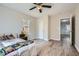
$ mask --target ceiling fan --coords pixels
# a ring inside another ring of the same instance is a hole
[[[45,8],[51,8],[53,6],[49,5],[43,5],[43,3],[33,3],[33,4],[37,5],[33,7],[28,10],[32,10],[36,8],[38,9],[40,13],[42,13],[42,9]]]

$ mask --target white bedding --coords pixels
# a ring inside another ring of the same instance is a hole
[[[22,53],[29,51],[30,48],[34,46],[34,43],[31,44],[23,47],[21,47],[21,48],[10,53],[5,56],[21,56]]]
[[[4,47],[1,43],[0,41],[0,49]]]
[[[35,49],[36,46],[41,44],[31,43],[33,44],[30,44],[26,46],[19,48],[19,49],[12,52],[6,55],[7,56],[31,56],[31,54],[37,55],[37,51]],[[31,50],[34,49],[36,52],[33,53]],[[37,48],[38,48],[38,47],[37,46]]]
[[[24,42],[25,40],[18,38],[15,39],[7,40],[1,42],[5,48],[6,46],[7,48],[7,46],[15,44],[20,42]]]
[[[44,42],[47,43],[45,41],[41,41],[39,42],[36,43],[36,42],[33,43],[22,47],[17,50],[14,51],[6,55],[7,56],[21,56],[32,55],[30,54],[34,55],[37,55],[37,52],[36,53],[34,52],[36,54],[32,54],[32,51],[30,50],[32,50],[36,51],[35,48],[35,47],[39,49],[36,50],[40,49],[38,47],[43,46],[39,44],[43,44],[42,43],[44,44]],[[15,44],[17,43],[27,41],[19,38],[15,38],[17,39],[13,39],[0,42],[4,45],[4,47]]]
[[[21,38],[18,38],[9,40],[1,41],[0,44],[0,48],[7,47],[8,46],[21,42],[25,42],[27,40],[19,39]],[[20,56],[22,52],[23,53],[25,51],[29,50],[34,44],[33,43],[26,46],[22,47],[21,48],[10,53],[5,56]],[[26,43],[27,43],[28,42],[26,42]],[[3,44],[3,47],[2,46]]]
[[[14,51],[4,56],[19,56],[17,49],[16,51]]]

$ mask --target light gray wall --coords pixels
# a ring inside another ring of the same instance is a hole
[[[32,19],[31,21],[30,19],[29,30],[29,39],[36,39],[37,37],[37,20],[36,19]]]
[[[77,49],[79,53],[79,3],[77,7],[76,6],[75,15],[75,19],[76,17],[75,22],[75,46]]]
[[[38,20],[38,28],[37,26],[38,34],[38,38],[41,39],[48,41],[48,34],[49,36],[48,31],[48,16],[46,15],[44,16],[39,19]]]
[[[26,22],[26,25],[28,25],[28,21],[32,22],[30,24],[30,28],[28,29],[31,29],[30,32],[31,35],[29,36],[32,37],[31,39],[35,37],[35,32],[36,34],[34,27],[35,29],[35,23],[34,23],[36,19],[32,17],[21,13],[6,7],[2,6],[0,6],[0,32],[1,36],[3,34],[10,34],[10,33],[14,34],[18,33],[18,35],[21,31],[23,26],[23,18]]]
[[[22,26],[22,20],[24,16],[24,15],[21,14],[11,10],[7,8],[3,7],[0,6],[0,34],[4,34],[15,33],[20,33]]]
[[[51,17],[47,16],[44,16],[39,19],[38,20],[38,28],[37,26],[38,34],[38,38],[47,40],[51,39],[54,40],[58,40],[59,42],[60,38],[60,19],[69,18],[71,18],[73,14],[73,10],[69,10],[71,11],[67,11],[54,15],[49,16]]]
[[[49,32],[50,39],[56,40],[60,40],[60,19],[69,18],[71,18],[73,14],[73,11],[66,11],[61,13],[60,13],[56,15],[52,15],[50,19],[50,34]]]

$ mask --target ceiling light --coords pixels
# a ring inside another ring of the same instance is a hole
[[[39,6],[38,4],[37,8],[38,10],[43,8],[41,7],[43,6]]]

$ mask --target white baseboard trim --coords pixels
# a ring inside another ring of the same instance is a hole
[[[79,48],[75,43],[75,47],[78,52],[79,52]]]
[[[61,40],[52,39],[48,39],[51,40],[59,41]]]

